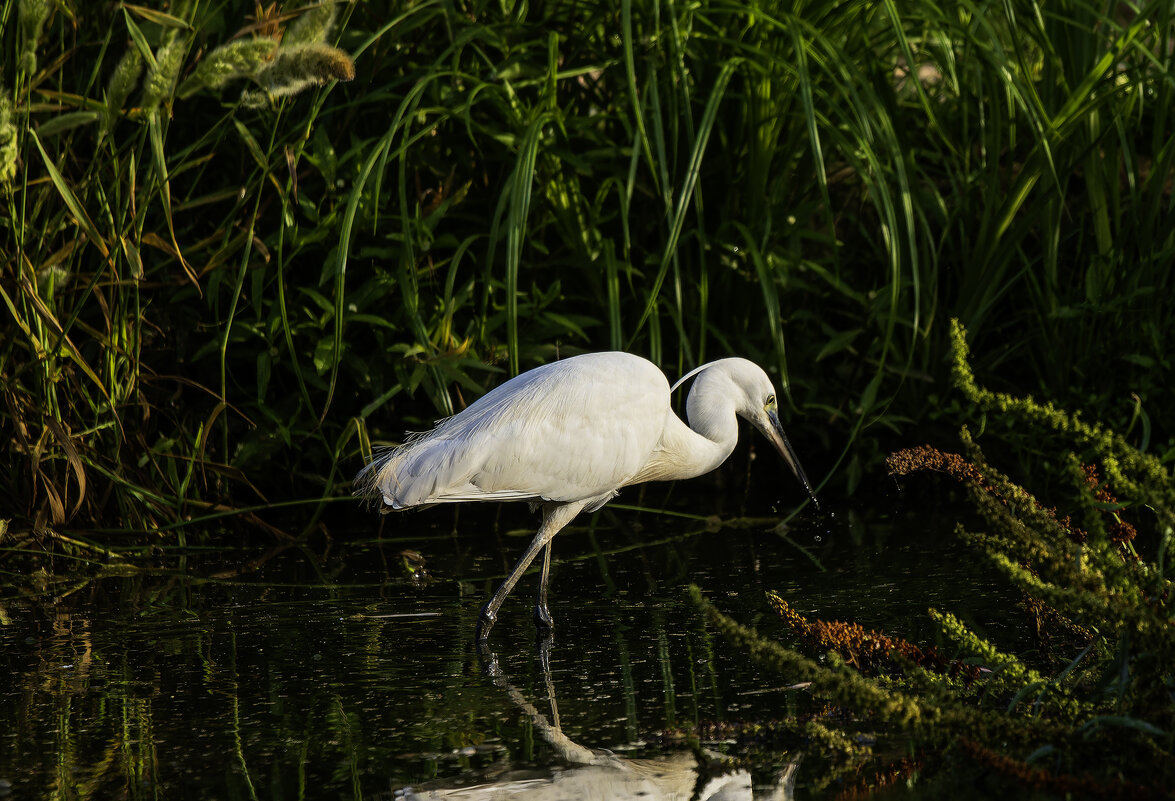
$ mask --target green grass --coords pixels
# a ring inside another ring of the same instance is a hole
[[[771,368],[791,399],[794,440],[836,462],[846,490],[861,481],[879,448],[862,432],[881,425],[900,435],[938,405],[948,368],[943,314],[958,315],[973,333],[981,375],[1090,408],[1115,425],[1136,416],[1159,444],[1171,435],[1165,420],[1150,416],[1169,386],[1172,146],[1171,10],[1157,2],[1119,13],[1080,3],[693,3],[364,3],[255,22],[252,3],[77,8],[1,0],[0,178],[8,178],[0,207],[1,427],[8,448],[0,489],[13,503],[0,513],[55,529],[112,523],[149,530],[236,506],[343,493],[373,440],[388,440],[458,409],[508,374],[575,351],[618,347],[647,355],[675,375],[705,360],[737,352]],[[354,59],[354,79],[336,57],[332,44]],[[264,40],[284,28],[281,48]]]

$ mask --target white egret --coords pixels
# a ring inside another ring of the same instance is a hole
[[[621,352],[587,354],[543,365],[508,380],[459,413],[438,423],[432,431],[412,436],[401,446],[381,452],[356,477],[356,494],[378,499],[392,509],[471,501],[528,501],[542,508],[542,522],[527,551],[482,610],[475,635],[484,642],[505,599],[540,551],[545,551],[534,618],[541,628],[554,626],[546,601],[552,537],[582,511],[595,511],[618,494],[619,488],[648,481],[687,479],[709,472],[724,462],[735,448],[738,434],[737,415],[749,420],[775,447],[814,500],[814,494],[779,421],[776,395],[767,373],[747,359],[727,358],[702,365],[671,386],[658,368],[644,358]],[[671,409],[670,395],[682,382],[696,376],[687,400],[688,427]]]

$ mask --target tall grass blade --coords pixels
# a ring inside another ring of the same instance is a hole
[[[719,107],[730,79],[741,60],[732,58],[723,64],[707,102],[698,130],[698,136],[691,149],[689,163],[677,191],[668,233],[657,274],[649,291],[645,308],[637,322],[633,336],[641,329],[653,311],[677,248],[681,233],[701,168],[703,158],[715,121]]]

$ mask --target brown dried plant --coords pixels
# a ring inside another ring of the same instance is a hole
[[[954,678],[961,677],[969,683],[979,677],[981,671],[975,666],[966,664],[959,660],[949,660],[934,646],[921,647],[906,640],[867,629],[856,623],[820,620],[811,621],[795,610],[777,593],[767,592],[769,602],[796,634],[815,645],[837,651],[847,662],[860,670],[875,673],[887,668],[900,668],[904,665],[912,665]]]
[[[941,451],[928,444],[893,452],[885,461],[891,476],[905,476],[921,471],[944,473],[969,486],[976,491],[985,493],[1004,506],[1009,506],[1009,501],[999,482],[991,480],[981,468],[960,454]],[[1124,546],[1132,541],[1138,533],[1133,525],[1124,521],[1111,509],[1119,503],[1107,484],[1101,481],[1097,466],[1090,464],[1081,464],[1085,489],[1104,516],[1108,518],[1107,535],[1114,544]],[[1058,524],[1072,542],[1079,544],[1087,542],[1091,536],[1086,530],[1077,525],[1069,515],[1060,516],[1055,507],[1045,507],[1033,500],[1036,508],[1050,517]],[[1124,555],[1130,551],[1123,549]]]

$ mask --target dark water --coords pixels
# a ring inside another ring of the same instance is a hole
[[[543,726],[553,719],[530,613],[537,576],[527,575],[506,604],[490,641],[500,674],[492,679],[471,638],[478,609],[527,544],[534,520],[522,505],[459,512],[441,509],[362,522],[361,529],[267,555],[256,549],[174,552],[103,577],[31,588],[22,580],[5,589],[0,607],[0,778],[11,783],[10,798],[295,799],[389,798],[405,786],[439,791],[474,782],[550,781],[550,768],[567,764],[566,745]],[[582,519],[555,540],[551,606],[557,625],[549,673],[564,738],[578,746],[653,760],[659,771],[681,759],[680,734],[702,724],[783,718],[810,701],[786,677],[762,671],[709,629],[683,589],[693,581],[727,615],[788,640],[784,627],[765,602],[764,590],[777,590],[804,614],[851,621],[933,643],[926,607],[953,611],[998,640],[1007,602],[993,577],[976,579],[975,555],[955,540],[953,518],[927,513],[932,504],[888,499],[870,510],[841,511],[836,522],[801,513],[781,535],[776,520],[724,518],[729,525],[614,507]],[[765,797],[768,777],[754,776],[754,797]],[[807,793],[803,765],[793,778],[801,798]],[[697,508],[702,499],[679,495],[678,506]],[[747,511],[769,516],[770,503],[750,504]],[[423,561],[428,577],[412,575]]]

